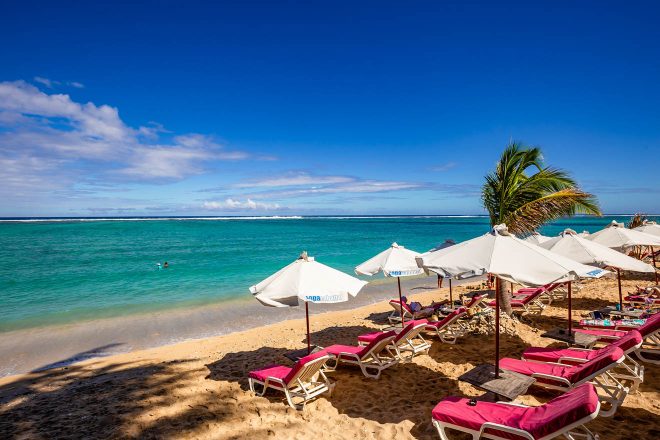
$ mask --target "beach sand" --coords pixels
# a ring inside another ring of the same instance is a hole
[[[295,411],[284,403],[281,394],[271,393],[258,398],[248,390],[247,372],[273,363],[289,363],[282,354],[305,345],[305,320],[297,319],[231,334],[90,360],[64,367],[0,379],[0,438],[38,439],[81,438],[309,439],[316,438],[347,439],[438,439],[438,435],[431,423],[431,410],[438,401],[449,395],[477,396],[484,393],[456,378],[478,364],[494,361],[494,337],[484,335],[468,335],[455,345],[444,344],[435,339],[430,353],[385,371],[380,380],[366,379],[357,368],[344,367],[328,375],[336,384],[332,396],[323,396],[308,404],[303,411]],[[629,395],[614,417],[596,419],[587,426],[605,439],[651,439],[660,437],[660,366],[646,364],[645,381],[636,394]],[[385,301],[351,310],[334,311],[313,316],[311,320],[312,342],[324,346],[336,343],[355,344],[357,335],[381,328],[390,309]],[[566,301],[554,303],[540,316],[515,324],[517,334],[513,337],[502,335],[501,356],[519,357],[524,348],[531,345],[549,346],[552,340],[540,338],[540,330],[566,325]],[[616,280],[608,279],[583,283],[583,288],[573,294],[574,319],[589,310],[613,303],[617,297]],[[553,397],[553,393],[533,387],[518,401],[537,405]],[[447,288],[426,292],[411,297],[424,303],[447,298]],[[636,284],[651,284],[648,280],[624,280],[624,293]],[[469,438],[454,431],[452,438]],[[466,287],[458,287],[454,294],[466,291]]]

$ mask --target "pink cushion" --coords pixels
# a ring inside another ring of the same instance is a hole
[[[384,339],[396,335],[395,331],[389,331],[385,332],[380,332],[367,346],[353,346],[337,344],[333,345],[321,350],[321,352],[330,354],[342,358],[341,353],[349,353],[354,354],[361,358],[367,354],[371,350]]]
[[[393,341],[396,342],[403,338],[418,325],[429,323],[427,319],[418,319],[418,320],[405,321],[405,326],[397,335]],[[358,337],[358,341],[361,342],[370,343],[383,332],[382,331],[378,331],[360,335]]]
[[[644,337],[645,337],[654,332],[660,329],[660,313],[656,313],[647,318],[644,324],[637,328],[637,331]]]
[[[615,346],[609,346],[600,350],[597,356],[590,360],[582,364],[576,365],[561,365],[531,362],[515,359],[505,358],[500,361],[500,368],[531,376],[537,373],[563,378],[574,384],[615,363],[623,356],[622,350]],[[540,382],[552,382],[551,380],[537,379]]]
[[[525,350],[522,357],[527,360],[532,360],[542,362],[557,362],[564,357],[569,357],[584,360],[591,360],[603,353],[604,348],[596,350],[585,350],[563,349],[552,348],[530,347]],[[611,344],[611,346],[618,347],[625,353],[642,342],[642,338],[639,332],[633,330],[625,336]]]
[[[631,302],[637,302],[651,304],[660,303],[660,298],[650,298],[646,296],[640,295],[630,295],[625,297],[624,296],[624,301]]]
[[[467,305],[465,305],[466,308],[470,308],[471,307],[478,302],[478,301],[487,296],[487,294],[483,294],[485,295],[477,295],[473,296]]]
[[[288,384],[304,366],[310,362],[326,355],[322,350],[316,353],[313,353],[301,358],[295,363],[293,367],[288,367],[280,365],[272,365],[256,371],[249,372],[249,377],[265,382],[265,380],[269,377],[280,379]]]
[[[577,329],[573,330],[576,332],[597,336],[603,337],[605,341],[613,339],[617,339],[624,336],[628,333],[623,330],[613,330],[597,329],[593,330],[583,329]]]
[[[292,368],[280,365],[271,365],[260,370],[254,371],[249,371],[249,377],[265,382],[268,377],[271,377],[279,379],[284,380],[287,376],[292,370]]]
[[[394,304],[398,306],[400,306],[399,305],[403,307],[403,309],[412,314],[413,313],[410,308],[408,304],[404,302],[402,303],[401,301],[397,300],[389,300],[390,304]]]
[[[474,406],[468,405],[469,399],[454,397],[446,398],[436,405],[432,412],[433,419],[443,422],[464,427],[478,432],[482,425],[487,422],[496,423],[523,430],[530,434],[536,439],[548,436],[594,413],[598,409],[599,399],[592,384],[586,383],[554,399],[543,405],[535,407],[520,407],[498,403],[480,401]],[[495,433],[499,436],[510,439],[520,439],[520,436],[487,428],[486,433]]]
[[[466,307],[460,307],[454,310],[448,315],[440,321],[436,321],[428,322],[426,327],[429,328],[442,329],[448,323],[458,315],[466,311]]]

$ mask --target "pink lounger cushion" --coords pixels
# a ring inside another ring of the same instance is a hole
[[[656,303],[660,303],[660,298],[650,298],[646,296],[638,295],[631,295],[625,297],[624,300],[630,302],[640,302],[653,304]]]
[[[605,348],[597,350],[582,350],[534,347],[530,347],[525,350],[522,357],[527,360],[532,360],[542,362],[558,362],[560,359],[569,357],[576,359],[580,359],[585,361],[593,359],[604,352]],[[642,336],[636,331],[631,331],[625,336],[611,345],[618,347],[624,352],[638,345],[642,342]]]
[[[390,331],[386,332],[382,332],[375,337],[368,345],[362,346],[356,346],[342,345],[338,344],[330,346],[320,351],[324,353],[330,354],[337,357],[344,357],[340,354],[345,353],[356,354],[360,359],[367,354],[375,345],[379,343],[384,339],[396,335],[395,331]]]
[[[622,358],[624,354],[620,348],[613,346],[609,346],[600,350],[598,355],[587,362],[577,365],[562,365],[532,362],[517,359],[505,358],[500,361],[500,368],[531,376],[536,373],[558,377],[565,379],[572,384],[575,384],[610,365],[614,364]],[[551,380],[541,379],[536,379],[542,382],[552,382]]]
[[[418,325],[429,323],[427,319],[418,319],[418,320],[405,321],[405,327],[399,332],[394,340],[395,343],[408,333],[415,327]],[[358,342],[370,343],[380,335],[383,331],[379,331],[360,335],[358,337]]]
[[[428,322],[427,327],[441,328],[444,326],[456,316],[466,311],[466,307],[458,307],[460,308],[456,309],[440,321],[436,321]]]
[[[468,405],[469,399],[449,396],[436,405],[432,412],[433,418],[441,422],[461,426],[478,432],[484,423],[496,423],[528,432],[536,439],[547,436],[583,419],[596,412],[599,406],[599,398],[592,384],[586,383],[558,397],[543,405],[535,407],[523,407],[480,401],[474,406]],[[511,439],[520,439],[520,436],[489,428],[485,433],[497,433],[498,436]]]
[[[327,355],[322,351],[310,354],[298,360],[294,366],[290,367],[279,365],[272,365],[256,371],[249,372],[249,377],[265,382],[268,377],[280,379],[287,383],[308,363],[321,357]]]

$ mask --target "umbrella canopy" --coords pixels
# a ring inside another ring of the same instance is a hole
[[[497,276],[495,285],[499,285],[501,279],[525,285],[543,285],[559,281],[569,281],[584,277],[596,278],[604,275],[607,271],[582,264],[517,238],[508,232],[505,224],[492,227],[491,232],[448,248],[434,252],[422,258],[423,265],[448,276],[468,277],[490,273]],[[495,328],[496,332],[496,349],[495,370],[496,378],[499,374],[499,300],[496,294]]]
[[[426,252],[415,258],[417,265],[424,270],[427,275],[430,275],[430,272],[436,273],[438,280],[438,288],[442,288],[442,283],[443,275],[432,271],[431,269],[425,268],[422,263],[423,256],[430,254],[430,253],[456,245],[455,241],[451,239],[446,239],[444,242],[438,245]],[[450,308],[454,307],[453,295],[452,284],[452,280],[453,279],[449,278],[449,294]]]
[[[654,222],[645,221],[644,224],[633,229],[633,231],[636,231],[652,235],[658,237],[660,237],[660,225]]]
[[[551,237],[545,236],[537,232],[533,232],[533,233],[522,239],[525,241],[534,244],[538,245],[550,239],[551,239]]]
[[[588,265],[594,265],[600,267],[614,267],[620,269],[638,272],[646,272],[651,273],[655,271],[652,266],[608,247],[582,237],[573,230],[567,229],[558,236],[551,239],[541,244],[541,247],[579,262]]]
[[[443,276],[463,278],[491,273],[507,281],[530,286],[538,286],[560,281],[568,281],[586,277],[599,277],[608,272],[606,271],[582,264],[517,238],[508,232],[505,225],[497,225],[489,233],[444,249],[422,256],[422,265]]]
[[[389,248],[354,268],[356,273],[370,276],[382,271],[386,277],[395,277],[419,275],[423,272],[422,268],[418,267],[415,260],[420,254],[397,244],[393,243]]]
[[[348,301],[349,295],[354,297],[367,282],[359,279],[320,263],[303,253],[300,258],[283,268],[256,285],[250,287],[250,291],[259,302],[266,306],[279,307],[285,307],[298,306],[300,301],[316,303],[334,303]]]
[[[250,291],[259,302],[266,306],[279,307],[290,307],[299,305],[300,301],[304,302],[306,307],[308,353],[311,347],[309,325],[308,303],[335,303],[347,301],[350,296],[355,296],[367,282],[359,279],[320,263],[312,257],[308,257],[304,251],[298,259],[254,286],[250,287]]]
[[[595,233],[588,236],[587,239],[613,249],[622,250],[632,247],[639,246],[660,246],[660,237],[656,236],[636,230],[627,229],[620,223],[614,221],[605,228]]]
[[[395,242],[387,249],[359,265],[355,269],[355,273],[370,276],[382,271],[386,277],[397,277],[399,300],[402,303],[402,298],[400,276],[411,276],[418,275],[424,272],[423,268],[418,267],[415,258],[421,255],[417,252],[407,249],[399,245]],[[402,327],[404,324],[404,318],[402,313],[401,318]]]
[[[617,276],[619,291],[619,305],[623,307],[620,269],[638,272],[654,273],[655,269],[650,265],[608,247],[582,237],[573,230],[567,229],[561,235],[543,243],[539,246],[570,258],[583,264],[592,265],[603,267],[609,266],[617,269]]]

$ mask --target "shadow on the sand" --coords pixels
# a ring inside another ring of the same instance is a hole
[[[67,358],[37,368],[31,371],[33,373],[60,367],[65,367],[75,363],[94,358],[110,356],[109,355],[116,354],[109,351],[111,349],[125,344],[122,343],[111,343],[78,353]]]
[[[226,354],[220,359],[206,365],[209,371],[206,379],[218,381],[227,381],[239,383],[242,389],[246,391],[249,390],[248,383],[248,373],[274,364],[291,365],[291,361],[287,359],[284,355],[292,350],[284,348],[262,347],[256,350],[231,353]]]
[[[378,380],[364,377],[359,368],[348,365],[342,365],[334,372],[329,373],[329,377],[336,382],[334,393],[327,399],[339,412],[353,418],[363,418],[382,423],[399,423],[405,420],[411,421],[414,425],[411,432],[414,437],[420,439],[437,439],[437,433],[431,422],[431,410],[446,395],[461,395],[457,382],[435,371],[414,362],[408,362],[399,364],[384,371]],[[392,392],[397,389],[404,391]]]
[[[83,366],[77,365],[34,373],[0,387],[0,430],[3,439],[16,438],[105,438],[130,437],[151,438],[162,437],[174,429],[182,435],[196,431],[201,423],[210,418],[218,420],[218,414],[203,408],[193,407],[185,413],[178,413],[170,419],[151,418],[149,413],[161,410],[167,410],[177,402],[177,392],[186,388],[186,384],[198,371],[189,365],[190,361],[165,362],[154,364],[115,363],[96,368],[91,364]],[[199,396],[206,401],[211,401],[213,396]]]

